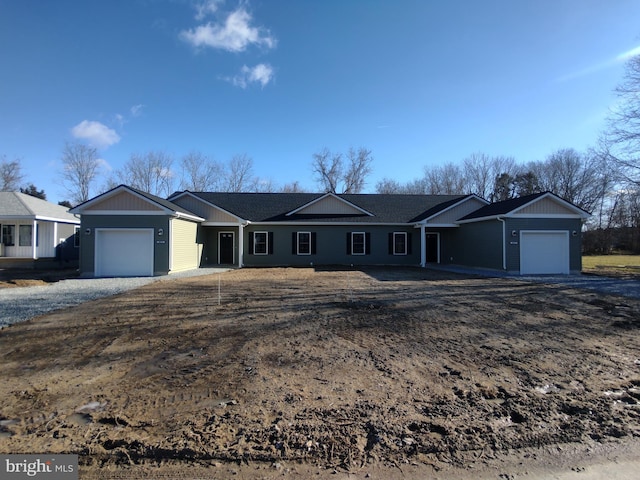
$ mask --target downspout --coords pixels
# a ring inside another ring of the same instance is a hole
[[[506,221],[502,218],[497,216],[497,220],[501,222],[502,224],[502,267],[505,272],[507,268],[506,265]]]

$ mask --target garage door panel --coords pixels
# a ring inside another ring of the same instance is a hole
[[[520,240],[520,274],[570,274],[569,249],[569,231],[521,231]]]
[[[95,267],[95,276],[153,276],[153,229],[97,229],[96,234]]]

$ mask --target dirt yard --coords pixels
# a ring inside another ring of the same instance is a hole
[[[280,478],[290,476],[321,478],[486,478],[511,479],[556,465],[585,470],[590,456],[623,459],[622,450],[637,459],[640,422],[640,301],[549,285],[531,284],[512,279],[488,279],[414,269],[319,270],[307,269],[243,269],[216,275],[157,282],[127,293],[95,301],[0,330],[0,453],[79,453],[82,478]]]

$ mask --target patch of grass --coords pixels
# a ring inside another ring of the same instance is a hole
[[[640,255],[592,255],[582,257],[582,267],[584,273],[629,277],[640,277]]]

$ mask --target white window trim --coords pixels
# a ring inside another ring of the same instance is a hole
[[[354,255],[362,256],[366,255],[366,232],[352,232],[351,235],[351,254]],[[361,235],[362,237],[362,252],[360,253],[356,253],[354,248],[355,242],[355,236],[357,235]]]
[[[296,242],[296,249],[297,255],[311,255],[312,249],[312,235],[310,231],[304,231],[300,232],[295,232],[297,233]],[[304,234],[308,235],[308,252],[301,252],[300,249],[300,234]]]
[[[256,255],[268,255],[269,253],[269,235],[267,231],[255,231],[257,232],[253,232],[253,254]],[[256,238],[257,234],[264,234],[265,238],[265,243],[264,241],[265,248],[265,252],[259,252],[261,253],[256,252],[256,247],[257,243]]]
[[[404,256],[408,255],[408,236],[407,232],[393,232],[392,243],[393,241],[393,255],[400,256]],[[396,252],[396,235],[399,235],[404,236],[404,252]]]
[[[79,248],[80,246],[80,226],[74,226],[74,248]]]

